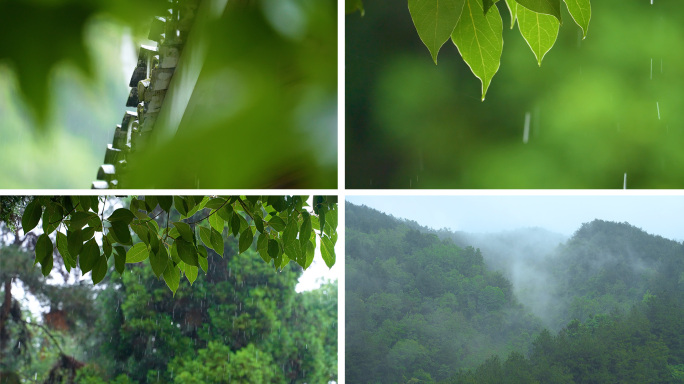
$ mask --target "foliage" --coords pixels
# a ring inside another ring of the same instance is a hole
[[[21,212],[21,208],[26,205],[28,197],[24,196],[0,196],[0,222],[5,223],[10,231],[15,231],[20,223]]]
[[[445,42],[450,38],[473,73],[482,83],[482,101],[484,99],[492,78],[498,70],[503,47],[502,20],[496,4],[500,0],[408,0],[408,7],[418,34],[432,56],[436,65],[439,51]],[[511,16],[511,30],[517,21],[521,34],[535,55],[540,66],[544,56],[552,47],[556,40],[561,22],[561,0],[505,0]],[[568,10],[586,38],[591,15],[590,0],[564,0]],[[355,0],[346,0],[346,9],[347,13],[363,10],[361,3]]]
[[[0,60],[8,60],[17,75],[21,89],[41,123],[36,126],[43,129],[49,105],[49,76],[60,61],[69,61],[85,73],[92,74],[92,64],[84,39],[88,23],[97,16],[105,14],[140,28],[140,23],[155,15],[163,12],[166,2],[162,0],[133,1],[127,0],[114,2],[104,1],[85,1],[75,0],[43,1],[36,0],[28,1],[11,0],[0,3],[0,31],[3,36],[16,36],[0,41]]]
[[[208,249],[212,249],[223,256],[223,229],[239,239],[239,251],[244,252],[256,241],[258,253],[267,264],[273,261],[274,269],[282,269],[292,260],[306,269],[313,260],[316,237],[320,237],[322,258],[330,268],[335,262],[334,246],[337,240],[337,214],[336,197],[314,197],[313,211],[309,213],[305,197],[251,196],[230,196],[222,197],[200,196],[149,196],[132,198],[128,208],[118,208],[105,217],[108,208],[106,199],[95,196],[35,196],[27,205],[22,218],[22,226],[25,234],[35,228],[41,220],[43,233],[38,236],[35,248],[36,264],[40,263],[43,276],[49,275],[53,268],[55,253],[59,254],[67,271],[78,267],[84,274],[90,271],[93,283],[97,284],[105,278],[109,264],[113,263],[117,272],[123,275],[126,263],[137,263],[148,260],[156,277],[162,278],[175,294],[183,274],[192,285],[200,268],[206,273],[208,268]],[[137,237],[134,241],[131,230]]]
[[[79,284],[55,285],[43,278],[42,274],[33,265],[36,236],[31,233],[21,237],[17,230],[12,234],[7,227],[0,223],[0,278],[3,301],[0,305],[0,371],[9,372],[20,376],[44,379],[50,377],[71,376],[76,368],[82,364],[75,358],[77,346],[85,340],[88,333],[92,332],[93,325],[96,316],[93,305],[94,295],[90,288]],[[20,288],[26,296],[31,296],[49,310],[41,316],[29,312],[16,296]],[[70,277],[62,275],[65,281]],[[79,333],[73,333],[77,328]]]
[[[544,268],[551,272],[549,278],[557,284],[547,289],[555,298],[551,313],[555,314],[549,322],[552,329],[557,330],[575,318],[585,322],[591,315],[607,314],[614,310],[628,311],[634,304],[640,302],[651,293],[665,291],[670,292],[680,290],[679,273],[684,270],[684,261],[682,257],[684,245],[675,241],[652,235],[627,223],[618,223],[600,220],[595,220],[581,226],[570,239],[550,256]]]
[[[539,320],[528,314],[513,296],[511,283],[499,273],[487,270],[479,249],[458,247],[449,240],[440,240],[424,228],[415,229],[413,223],[400,221],[365,207],[360,207],[346,203],[346,378],[353,383],[432,382],[450,377],[460,369],[478,364],[492,353],[504,354],[515,348],[524,348],[530,345],[533,335],[540,330]]]
[[[547,331],[539,335],[535,341],[529,359],[518,353],[511,353],[503,364],[494,356],[475,370],[461,372],[445,383],[596,383],[600,382],[641,383],[681,383],[681,345],[670,338],[659,324],[663,320],[672,325],[681,323],[681,292],[678,292],[679,301],[669,294],[663,295],[666,299],[635,306],[626,314],[601,315],[589,318],[586,322],[572,321],[554,337]],[[513,369],[518,369],[523,376],[512,375]],[[665,314],[664,318],[657,318],[655,313]]]
[[[337,316],[336,284],[328,284],[315,291],[296,293],[294,288],[301,273],[301,267],[289,264],[277,275],[252,249],[238,254],[239,240],[225,236],[225,256],[221,258],[213,250],[208,253],[211,260],[207,274],[199,277],[192,288],[185,286],[179,288],[173,299],[163,283],[156,278],[149,264],[131,264],[123,278],[101,294],[98,303],[102,315],[96,320],[100,332],[95,334],[87,351],[90,358],[90,376],[102,379],[125,376],[127,380],[140,383],[163,382],[265,382],[280,383],[327,382],[335,379],[337,367],[337,332],[334,326]],[[252,375],[246,376],[245,371],[253,371]]]

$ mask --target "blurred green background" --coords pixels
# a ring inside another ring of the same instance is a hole
[[[207,56],[191,101],[175,137],[159,140],[128,158],[128,178],[118,185],[129,188],[263,188],[274,187],[335,188],[337,181],[337,29],[335,0],[229,0],[229,6],[223,17],[205,26],[211,33],[205,41]],[[135,66],[139,43],[150,44],[146,39],[152,16],[163,14],[169,3],[165,0],[49,0],[2,0],[0,6],[0,73],[0,188],[89,188],[103,160],[106,147],[111,142],[116,124],[121,123],[129,90],[128,83]]]
[[[539,69],[533,54],[517,29],[510,30],[510,16],[504,2],[497,3],[504,22],[504,47],[500,70],[493,79],[484,102],[479,101],[480,83],[460,57],[456,47],[449,40],[441,49],[436,67],[415,31],[406,2],[364,1],[365,17],[357,13],[346,16],[346,180],[348,188],[623,188],[625,173],[627,188],[684,188],[684,118],[680,112],[684,109],[684,14],[681,3],[670,1],[593,1],[591,21],[587,38],[581,40],[581,32],[565,9],[558,39]],[[523,142],[525,120],[529,119],[528,143]]]
[[[89,77],[72,64],[62,62],[50,71],[48,81],[52,84],[48,96],[52,101],[44,124],[37,122],[36,116],[20,91],[18,79],[13,65],[6,61],[0,61],[0,188],[89,188],[103,159],[107,143],[111,143],[116,124],[120,123],[128,91],[127,83],[133,68],[124,71],[121,56],[124,27],[111,20],[99,19],[91,21],[86,30],[86,44],[93,61],[93,75]],[[47,82],[43,79],[32,78],[36,82]],[[46,35],[45,44],[51,43]],[[132,41],[129,48],[133,50]]]

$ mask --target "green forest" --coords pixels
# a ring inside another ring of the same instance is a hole
[[[517,232],[520,245],[512,244],[511,236],[498,234],[475,236],[464,233],[426,228],[413,221],[402,220],[366,207],[346,203],[346,379],[357,383],[684,383],[684,304],[684,244],[649,234],[629,224],[595,220],[584,224],[568,239],[551,246],[558,236],[538,229],[527,231],[537,236],[548,236],[552,239],[535,250],[524,237],[525,231]],[[540,286],[521,290],[511,281],[518,281],[521,267],[505,257],[518,258],[521,252],[528,252],[525,273],[544,275],[527,281],[537,281]],[[489,242],[507,246],[473,247],[473,243],[485,243]]]
[[[278,268],[266,262],[258,252],[255,239],[249,248],[243,251],[243,242],[228,230],[222,231],[222,253],[207,247],[207,268],[191,278],[188,266],[185,272],[188,282],[181,282],[174,293],[163,279],[158,278],[152,262],[127,263],[121,274],[113,256],[108,259],[106,276],[95,285],[78,267],[67,271],[63,255],[54,259],[54,268],[46,277],[35,260],[38,235],[17,230],[16,215],[12,215],[0,225],[2,244],[0,248],[0,346],[0,382],[5,383],[244,383],[326,383],[337,381],[337,281],[324,281],[318,289],[300,292],[294,290],[304,269],[293,261]],[[134,231],[131,242],[140,244],[139,231]],[[200,210],[188,218],[204,216],[210,210]],[[159,215],[157,225],[166,226],[164,215]]]

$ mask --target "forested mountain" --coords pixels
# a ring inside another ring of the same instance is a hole
[[[542,239],[544,231],[536,230],[477,236],[419,227],[415,222],[403,221],[368,208],[347,204],[346,276],[347,280],[346,358],[348,379],[361,383],[634,383],[684,383],[684,274],[684,245],[646,232],[629,224],[596,220],[584,224],[566,241],[551,248],[559,236],[549,233],[549,239]],[[476,250],[463,241],[469,239],[480,248]],[[527,283],[523,290],[513,284]],[[507,258],[504,244],[510,244]],[[484,256],[484,250],[498,254]],[[520,241],[510,234],[520,233]],[[526,248],[535,255],[524,254]]]
[[[541,330],[540,322],[527,313],[513,296],[511,284],[501,273],[488,270],[485,266],[481,252],[471,247],[461,248],[449,240],[439,240],[436,235],[419,231],[414,226],[367,208],[346,204],[346,378],[351,383],[395,383],[415,379],[430,382],[450,377],[461,368],[473,366],[494,352],[504,354],[509,351],[527,347],[535,334]]]

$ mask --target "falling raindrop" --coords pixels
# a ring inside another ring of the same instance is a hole
[[[527,144],[529,139],[530,121],[531,116],[530,112],[526,112],[525,117],[524,123],[523,142],[525,144]]]
[[[653,60],[651,57],[650,64],[650,80],[654,79],[653,78]]]
[[[658,119],[659,120],[661,119],[660,115],[659,104],[660,103],[656,102],[657,109]]]
[[[623,189],[626,189],[627,174],[625,171],[624,176],[623,185]]]
[[[650,4],[653,5],[653,0],[650,0]]]

